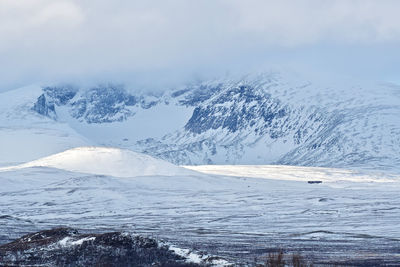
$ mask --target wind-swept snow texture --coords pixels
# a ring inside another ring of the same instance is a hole
[[[69,171],[102,175],[107,175],[121,177],[130,177],[156,175],[171,176],[195,173],[188,170],[174,165],[170,163],[144,154],[138,153],[124,149],[100,147],[78,147],[50,156],[30,162],[16,166],[0,168],[0,171],[33,167],[50,167]]]
[[[273,249],[282,248],[291,253],[300,253],[316,262],[328,263],[355,260],[364,264],[368,262],[393,264],[400,261],[400,228],[396,226],[400,217],[399,177],[354,172],[338,169],[302,168],[271,166],[254,167],[242,166],[230,171],[229,176],[223,166],[199,166],[194,169],[205,172],[219,170],[221,175],[192,173],[166,177],[157,175],[117,178],[118,169],[111,168],[114,176],[100,175],[96,160],[86,160],[85,174],[31,164],[16,168],[3,168],[0,173],[0,244],[27,233],[63,225],[94,231],[108,230],[133,232],[138,234],[156,236],[182,248],[190,248],[226,258],[229,262],[242,262],[253,263],[255,258],[267,253]],[[60,157],[65,169],[73,169],[80,165],[74,161],[91,153],[90,148],[74,149],[38,162],[59,168]],[[110,153],[107,149],[95,149],[111,162],[99,162],[114,167],[112,156],[116,162],[123,158],[120,154],[126,153],[129,160],[122,160],[118,168],[128,170],[139,154],[116,150]],[[157,165],[162,171],[165,165],[141,155],[144,164]],[[307,180],[321,180],[322,184],[308,184]],[[250,178],[245,176],[251,176],[263,178]]]
[[[224,164],[275,164],[391,170],[399,171],[400,162],[400,88],[390,84],[369,84],[350,81],[343,82],[331,81],[312,81],[292,74],[268,72],[238,77],[223,78],[195,83],[155,94],[143,93],[132,88],[128,91],[124,87],[106,84],[88,88],[81,88],[69,86],[50,86],[31,90],[27,88],[1,94],[1,146],[7,148],[0,152],[0,162],[19,162],[32,160],[73,147],[85,145],[110,146],[130,149],[157,157],[179,165]]]

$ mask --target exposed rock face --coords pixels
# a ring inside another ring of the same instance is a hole
[[[200,134],[212,129],[227,129],[230,133],[234,133],[238,131],[245,130],[254,126],[261,120],[263,125],[269,126],[273,123],[274,119],[279,120],[287,115],[287,107],[283,105],[277,100],[272,99],[268,94],[262,94],[258,92],[251,87],[247,86],[238,86],[222,93],[216,97],[206,105],[201,105],[195,108],[192,116],[184,128],[192,133]],[[277,133],[271,133],[271,136],[278,135]],[[256,128],[255,133],[261,130]],[[225,103],[230,103],[230,105],[225,105]],[[260,132],[259,135],[263,134]]]
[[[57,105],[64,105],[68,103],[77,93],[78,89],[72,86],[66,85],[67,86],[48,87],[44,87],[43,90],[47,96],[51,98],[53,102]]]
[[[91,89],[78,96],[78,98],[71,101],[72,111],[71,113],[74,118],[85,121],[88,123],[106,123],[125,120],[133,114],[128,107],[134,106],[139,101],[134,97],[126,92],[123,87],[111,85],[106,86],[98,86]]]
[[[57,229],[48,230],[26,235],[10,243],[0,246],[0,264],[8,266],[107,266],[198,266],[200,265],[185,262],[185,259],[175,254],[165,246],[161,246],[153,239],[130,235],[117,232],[98,234],[80,234],[76,229],[66,228],[55,228]]]
[[[38,97],[38,98],[32,109],[38,113],[44,116],[50,117],[51,118],[56,119],[55,107],[53,103],[49,103],[46,98],[45,94],[43,94]]]

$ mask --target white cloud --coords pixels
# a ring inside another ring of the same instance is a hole
[[[76,5],[70,2],[64,1],[51,1],[46,5],[39,9],[37,13],[32,17],[31,22],[35,27],[46,25],[53,23],[61,23],[67,26],[74,26],[78,25],[82,22],[84,17],[80,8]]]
[[[184,72],[193,69],[223,68],[227,66],[247,64],[272,60],[272,54],[275,61],[283,61],[286,53],[285,49],[291,49],[294,54],[303,52],[303,47],[315,47],[315,51],[324,46],[338,45],[341,49],[329,53],[339,53],[347,46],[378,46],[394,46],[400,43],[400,17],[397,13],[400,8],[400,1],[394,0],[213,0],[155,0],[149,1],[115,0],[0,0],[0,67],[7,73],[0,84],[11,84],[20,81],[67,79],[73,77],[89,77],[118,78],[122,75],[128,76],[136,72],[141,73],[162,70],[179,70]]]
[[[83,21],[84,17],[81,7],[71,1],[49,0],[2,0],[0,3],[0,33],[3,41],[7,41],[9,35],[21,34],[22,37],[32,31],[37,31],[38,34],[46,34],[47,30],[57,27],[67,27],[78,26]]]
[[[292,45],[307,44],[325,41],[334,41],[340,43],[363,43],[400,41],[400,18],[397,13],[400,8],[400,1],[384,0],[380,1],[372,0],[308,0],[298,1],[282,0],[278,1],[252,0],[243,1],[237,0],[223,0],[237,16],[237,23],[234,27],[241,31],[261,36],[265,42],[283,45]]]

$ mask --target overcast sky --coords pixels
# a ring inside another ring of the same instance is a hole
[[[363,79],[373,79],[399,82],[398,74],[400,59],[400,1],[370,0],[278,0],[274,1],[262,0],[110,0],[0,0],[0,91],[32,83],[97,81],[132,82],[158,86],[194,77],[202,77],[234,71],[245,71],[264,68],[285,67],[317,73],[321,72],[348,75]]]

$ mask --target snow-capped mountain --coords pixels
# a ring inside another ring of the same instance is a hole
[[[225,78],[191,84],[156,94],[142,93],[115,85],[100,85],[85,89],[72,86],[49,86],[41,88],[30,102],[28,113],[36,113],[46,121],[69,126],[73,132],[94,144],[126,148],[145,153],[178,164],[276,164],[393,169],[400,165],[400,88],[387,84],[367,84],[328,82],[315,82],[282,73],[264,73],[232,78]]]

